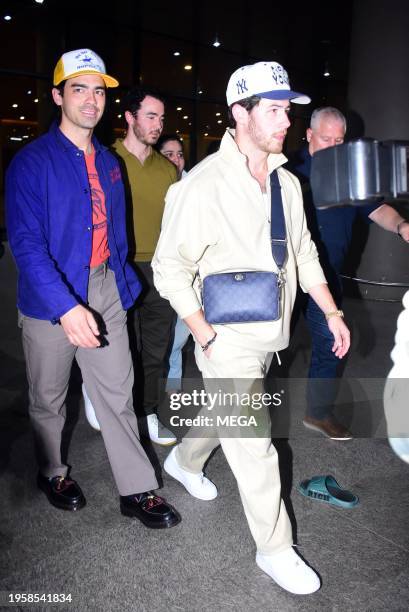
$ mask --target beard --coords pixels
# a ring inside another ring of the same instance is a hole
[[[133,129],[136,139],[143,144],[148,146],[156,144],[160,136],[161,132],[156,130],[149,131],[140,129],[136,124]]]
[[[277,154],[282,152],[284,141],[283,135],[286,136],[286,131],[283,130],[274,134],[267,134],[261,129],[252,122],[249,122],[249,134],[252,140],[259,150],[269,154],[273,153]]]

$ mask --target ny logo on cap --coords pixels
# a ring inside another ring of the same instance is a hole
[[[246,81],[244,78],[240,80],[242,81],[238,81],[236,82],[237,90],[238,94],[242,94],[244,91],[248,91],[247,84],[246,86]]]

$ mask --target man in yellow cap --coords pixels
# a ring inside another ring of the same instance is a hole
[[[78,484],[67,476],[69,471],[61,456],[61,436],[66,414],[65,402],[72,363],[76,359],[98,418],[113,474],[119,491],[121,513],[141,520],[146,526],[155,528],[172,527],[181,521],[178,513],[161,498],[151,492],[158,486],[154,471],[140,443],[132,396],[133,370],[126,324],[126,312],[140,293],[140,282],[127,261],[124,189],[117,160],[92,134],[104,111],[107,87],[118,87],[118,81],[107,74],[103,60],[89,48],[64,53],[57,64],[54,74],[53,100],[61,109],[61,121],[52,125],[49,132],[24,147],[13,159],[7,173],[6,202],[9,243],[19,272],[18,303],[30,396],[29,412],[33,426],[39,465],[38,485],[53,506],[67,510],[78,510],[85,505],[85,498]]]

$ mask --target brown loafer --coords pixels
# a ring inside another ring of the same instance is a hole
[[[332,417],[320,420],[305,416],[303,420],[303,425],[307,428],[321,433],[332,440],[345,441],[352,439],[353,437],[350,431]]]

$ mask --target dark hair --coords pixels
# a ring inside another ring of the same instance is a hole
[[[237,104],[245,108],[249,112],[256,106],[260,103],[261,97],[254,95],[247,98],[235,102],[229,106],[228,111],[228,120],[231,128],[236,128],[236,122],[233,116],[232,109],[235,104]]]
[[[59,84],[54,86],[59,92],[62,98],[64,94],[64,91],[65,85],[67,81],[66,79],[62,81]]]
[[[136,115],[141,106],[142,101],[148,96],[152,97],[160,101],[165,104],[164,98],[157,92],[153,90],[136,87],[128,91],[123,101],[122,106],[124,112],[129,111],[132,115]]]
[[[162,149],[165,144],[169,141],[174,141],[178,142],[181,146],[183,151],[183,142],[180,137],[176,134],[164,134],[159,138],[155,146],[155,148],[159,151]]]

